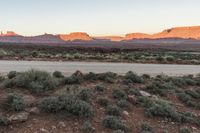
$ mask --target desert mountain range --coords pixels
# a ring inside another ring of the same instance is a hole
[[[91,36],[86,33],[82,32],[76,32],[68,34],[61,34],[55,35],[47,34],[36,36],[29,36],[29,37],[16,34],[15,32],[9,31],[5,34],[1,32],[0,38],[0,42],[22,43],[60,43],[81,41],[86,42],[84,41],[91,42],[130,42],[135,40],[139,41],[140,40],[151,40],[155,41],[156,40],[160,40],[164,39],[166,42],[166,39],[175,40],[179,39],[188,40],[186,39],[193,40],[199,40],[200,42],[200,26],[193,26],[189,27],[179,27],[168,29],[165,30],[159,33],[154,34],[136,33],[129,33],[124,36],[99,36],[95,37]]]

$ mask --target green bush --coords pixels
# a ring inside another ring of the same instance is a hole
[[[84,75],[84,79],[90,81],[94,81],[98,79],[97,74],[96,74],[92,72],[89,73]]]
[[[72,75],[72,76],[64,78],[64,84],[69,84],[67,85],[75,84],[79,84],[83,81],[82,80],[80,77]]]
[[[187,128],[181,128],[179,132],[180,133],[191,133],[191,131]]]
[[[7,75],[8,78],[11,79],[17,76],[17,72],[15,71],[10,71]]]
[[[161,96],[166,96],[168,92],[168,91],[173,90],[175,90],[175,86],[174,88],[173,84],[169,83],[163,83],[159,81],[154,81],[154,82],[146,87],[146,90],[150,93],[157,94]]]
[[[197,102],[192,101],[192,97],[189,95],[185,93],[178,93],[177,95],[178,99],[184,103],[186,105],[190,107],[200,108],[200,104],[196,103]]]
[[[82,126],[81,130],[85,133],[90,133],[94,132],[94,128],[93,128],[91,123],[88,121],[84,122],[84,124]]]
[[[119,100],[117,103],[118,106],[122,108],[130,108],[131,104],[131,103],[126,100],[122,99],[123,100]]]
[[[25,104],[24,100],[21,95],[15,93],[11,93],[10,95],[9,93],[7,100],[5,104],[7,109],[9,110],[16,111],[20,111],[24,110],[25,106]]]
[[[143,83],[144,81],[144,79],[131,71],[130,71],[128,72],[127,72],[124,78],[124,82],[127,83]]]
[[[100,84],[96,86],[95,89],[95,90],[99,92],[103,92],[107,89],[106,88],[104,85]]]
[[[106,113],[109,115],[116,116],[120,116],[121,114],[121,110],[118,106],[114,105],[108,105],[106,109]]]
[[[198,126],[200,126],[200,118],[196,115],[190,112],[185,112],[187,113],[182,114],[182,122],[184,122],[194,124]]]
[[[120,130],[116,130],[112,133],[126,133],[124,131]]]
[[[128,96],[129,95],[133,95],[140,96],[141,95],[138,88],[132,87],[127,87],[129,88],[125,88],[125,90]]]
[[[61,104],[60,106],[60,102],[58,98],[59,97],[50,97],[43,99],[43,100],[40,104],[40,109],[41,107],[44,111],[52,113],[55,113],[61,110],[62,108]]]
[[[158,116],[171,119],[175,121],[181,121],[181,116],[174,107],[173,107],[167,103],[163,101],[159,100],[156,100],[152,105],[152,106],[147,108],[146,113],[147,115],[152,117],[153,116]]]
[[[77,99],[75,96],[71,95],[62,95],[64,96],[54,97],[50,97],[45,99],[41,102],[39,107],[43,110],[47,112],[54,113],[58,112],[62,112],[62,111],[70,113],[76,116],[82,117],[84,118],[88,118],[92,116],[94,112],[92,106],[88,103],[84,101]]]
[[[117,89],[113,90],[112,94],[115,99],[127,99],[127,95],[124,90],[120,89]]]
[[[151,126],[147,123],[143,123],[142,122],[141,127],[142,132],[147,131],[151,133],[153,132],[153,130]]]
[[[103,121],[104,122],[102,122],[104,127],[107,128],[115,130],[121,130],[125,132],[128,132],[129,130],[128,126],[121,122],[117,117],[113,116],[106,116]]]
[[[152,77],[148,74],[143,74],[142,77],[144,79],[150,79]]]
[[[98,79],[109,83],[113,83],[116,79],[117,78],[117,74],[112,72],[105,72],[107,73],[102,73],[97,75]]]
[[[70,111],[73,115],[85,118],[91,118],[89,117],[93,116],[94,111],[93,110],[92,106],[88,103],[84,101],[80,100],[78,100],[73,104],[72,109],[71,111]]]
[[[3,116],[0,116],[0,126],[5,126],[9,125],[10,121],[8,120],[9,119]]]
[[[55,71],[54,73],[53,71],[53,76],[56,78],[64,78],[64,75],[59,71]]]
[[[16,86],[29,89],[33,92],[38,93],[45,91],[47,91],[52,90],[56,88],[58,84],[58,81],[52,77],[49,73],[41,71],[35,70],[29,70],[31,71],[24,72],[20,74],[17,75],[13,81]]]
[[[102,106],[108,106],[110,103],[109,99],[106,97],[101,97],[98,99],[98,103]]]
[[[85,101],[89,101],[92,95],[92,91],[89,89],[82,89],[79,93],[78,95],[80,99]]]
[[[200,98],[200,94],[194,91],[190,90],[186,90],[185,93],[189,95],[193,98],[197,99]]]
[[[172,106],[168,103],[164,101],[160,100],[153,100],[149,98],[145,97],[139,97],[138,100],[139,103],[146,108],[146,112],[147,116],[151,117],[156,116],[162,117],[174,120],[175,121],[181,121],[181,114],[177,112],[177,110]]]
[[[179,87],[182,87],[187,85],[186,80],[184,78],[178,77],[170,77],[168,80],[170,81],[175,85]]]

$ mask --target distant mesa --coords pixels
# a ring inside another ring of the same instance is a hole
[[[4,34],[2,31],[1,34],[0,36],[19,36],[19,35],[12,31],[8,31]]]
[[[122,41],[124,38],[125,37],[117,36],[98,36],[93,38],[98,39],[100,39],[105,40],[119,42],[117,41]]]
[[[59,36],[62,40],[67,41],[73,41],[77,40],[90,41],[94,39],[87,34],[88,33],[80,32],[73,32],[75,33],[65,34],[60,34]]]
[[[174,38],[191,39],[200,39],[200,26],[192,26],[190,27],[179,27],[168,29],[165,30],[159,33],[154,34],[150,35],[151,34],[135,33],[131,33],[126,35],[125,40],[140,39],[157,39],[170,38]]]
[[[125,35],[125,39],[123,40],[127,40],[138,39],[142,39],[151,38],[151,35],[146,34],[142,33],[130,33]]]
[[[178,27],[165,30],[163,32],[155,34],[151,37],[154,39],[161,38],[176,38],[191,39],[189,38],[194,39],[200,39],[200,26],[194,26],[190,27]]]
[[[57,35],[47,34],[35,36],[23,36],[19,35],[12,31],[9,31],[5,33],[1,32],[0,37],[0,42],[29,43],[41,43],[64,44],[69,42],[73,42],[77,43],[84,42],[82,43],[88,42],[100,44],[104,44],[108,42],[123,42],[124,43],[129,42],[127,43],[139,42],[143,43],[143,42],[147,43],[151,42],[162,43],[162,42],[167,43],[168,41],[177,43],[178,42],[182,42],[187,40],[189,41],[191,40],[200,42],[200,26],[192,26],[190,27],[177,27],[169,29],[167,29],[161,32],[155,34],[135,33],[130,33],[125,35],[124,37],[120,36],[91,36],[88,34],[84,32],[75,32],[68,34],[59,34]]]

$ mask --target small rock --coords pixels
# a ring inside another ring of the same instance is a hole
[[[142,96],[147,97],[151,97],[151,94],[145,91],[139,91]]]
[[[43,128],[42,127],[39,131],[41,132],[39,133],[48,133],[48,130]]]
[[[60,122],[58,123],[59,127],[64,127],[62,128],[66,127],[65,123],[64,122]]]
[[[123,111],[123,115],[128,116],[129,116],[129,113],[127,111]]]
[[[38,107],[32,107],[34,108],[30,108],[28,111],[29,113],[34,114],[40,114],[40,111]]]
[[[197,130],[197,128],[196,127],[192,127],[193,130]]]
[[[133,95],[129,95],[128,97],[128,101],[132,103],[132,104],[136,104],[137,102],[137,98]]]
[[[52,126],[53,131],[55,128],[56,130],[56,126]]]
[[[9,117],[9,119],[12,123],[13,121],[16,122],[23,122],[27,121],[29,114],[28,112],[21,112],[16,114],[15,114]]]

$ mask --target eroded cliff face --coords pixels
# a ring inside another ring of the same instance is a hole
[[[73,41],[77,40],[90,41],[94,39],[87,34],[88,33],[80,32],[73,32],[75,33],[65,34],[60,34],[59,36],[62,40],[67,41]]]
[[[163,32],[152,35],[152,38],[156,38],[154,39],[161,38],[179,38],[190,39],[188,38],[196,39],[200,39],[200,26],[194,26],[192,27],[178,27],[165,30]]]
[[[152,36],[147,34],[141,33],[128,33],[130,34],[126,34],[124,40],[128,40],[137,39],[142,39],[149,38]]]
[[[154,39],[171,38],[175,38],[192,39],[200,39],[200,26],[194,26],[190,27],[179,27],[168,29],[165,30],[159,33],[154,34],[150,35],[151,34],[137,33],[132,33],[128,34],[125,36],[125,40],[140,39]]]
[[[12,31],[8,31],[4,34],[2,31],[0,36],[17,36],[19,35]]]

